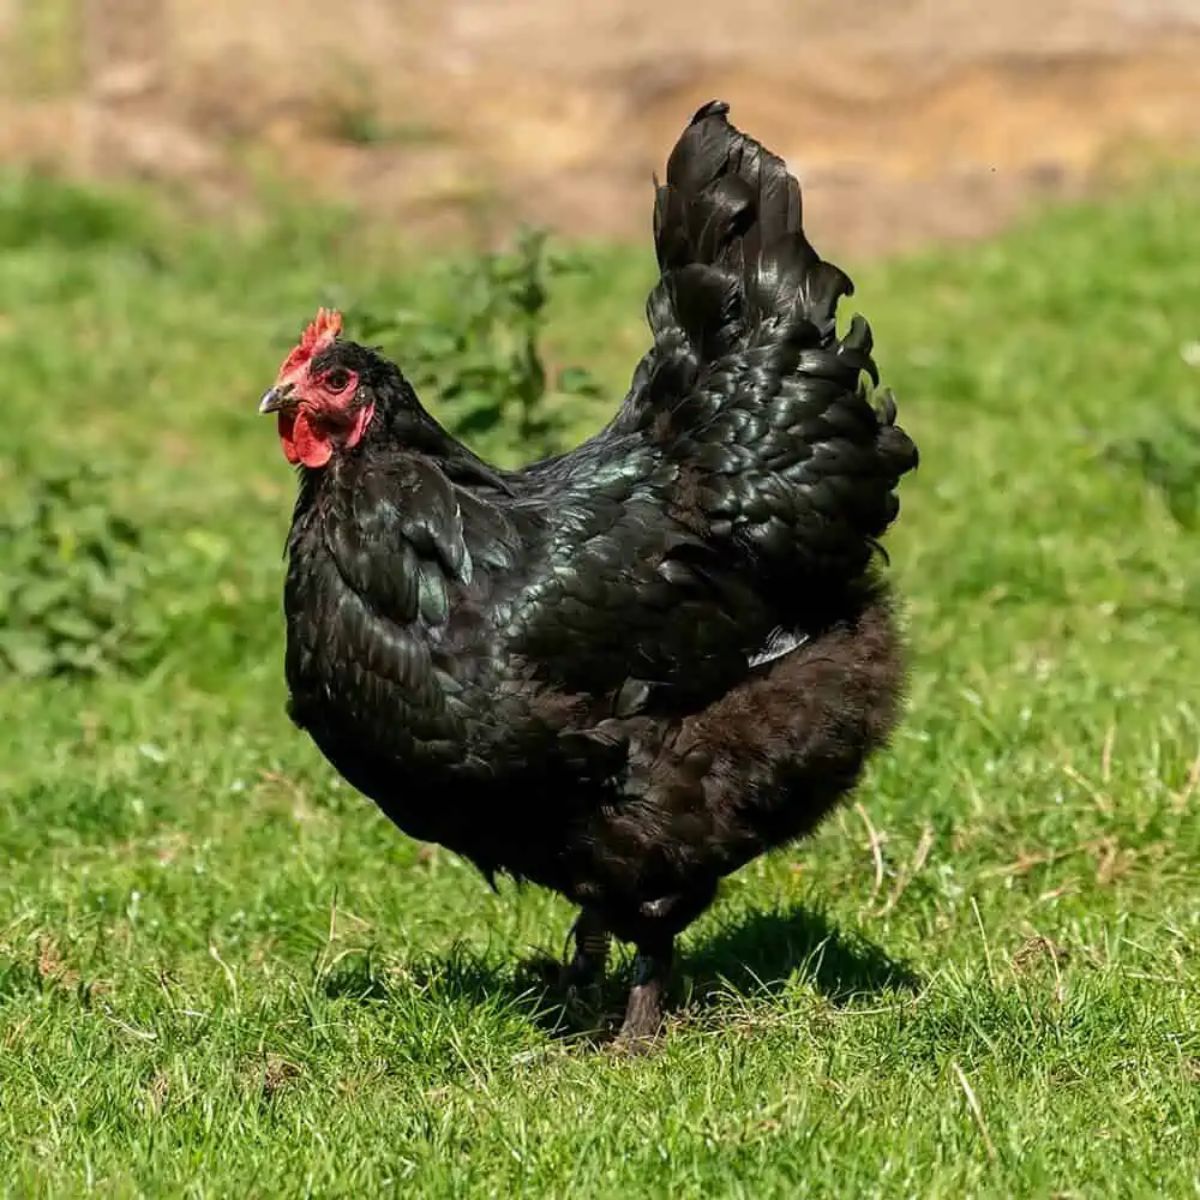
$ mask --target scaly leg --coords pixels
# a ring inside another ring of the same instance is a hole
[[[607,964],[611,936],[598,911],[584,906],[572,929],[575,945],[574,954],[564,969],[564,982],[570,993],[577,993],[582,990],[597,989],[603,980]]]
[[[659,1033],[662,1024],[664,1000],[671,973],[674,951],[674,938],[669,936],[639,945],[635,965],[634,982],[629,995],[624,1021],[616,1042],[617,1048],[634,1054],[647,1050]]]

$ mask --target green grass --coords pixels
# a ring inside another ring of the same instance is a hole
[[[525,1195],[1150,1196],[1200,1193],[1200,784],[1200,543],[1179,500],[1139,473],[1123,450],[1147,438],[1167,457],[1183,452],[1200,400],[1200,373],[1180,351],[1200,337],[1200,205],[1187,175],[1097,205],[1053,213],[991,244],[856,272],[884,369],[924,457],[889,545],[916,652],[910,715],[858,798],[808,843],[746,868],[686,939],[677,1007],[661,1053],[625,1062],[555,1032],[556,1017],[517,965],[535,949],[556,953],[571,914],[556,898],[502,883],[498,896],[453,855],[412,844],[337,779],[283,716],[279,561],[293,486],[270,427],[253,409],[287,345],[319,301],[434,308],[454,302],[443,272],[335,215],[284,214],[269,227],[191,230],[141,204],[27,182],[0,185],[0,503],[18,509],[39,477],[89,464],[108,472],[105,499],[142,529],[145,576],[121,604],[154,649],[134,675],[3,685],[0,696],[0,1192],[15,1195]],[[588,362],[617,396],[641,347],[647,252],[590,250],[594,271],[559,282],[550,351],[557,362]],[[580,408],[579,433],[600,423],[605,405]]]

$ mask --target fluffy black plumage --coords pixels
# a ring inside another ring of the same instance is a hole
[[[412,836],[445,844],[491,874],[502,871],[555,889],[582,906],[571,978],[582,983],[602,970],[609,933],[636,943],[640,962],[623,1033],[637,1039],[655,1031],[674,937],[710,903],[719,879],[770,847],[808,832],[855,783],[867,754],[884,742],[896,718],[904,668],[885,588],[871,566],[876,543],[897,513],[896,483],[918,460],[886,393],[872,404],[863,375],[877,382],[868,326],[858,317],[839,340],[834,311],[851,282],[814,252],[802,230],[800,189],[781,160],[730,125],[722,103],[700,109],[674,149],[655,201],[654,231],[661,278],[647,301],[653,341],[613,422],[575,451],[509,474],[490,469],[436,425],[395,366],[356,344],[335,340],[311,360],[311,377],[353,371],[355,408],[374,406],[360,441],[338,446],[325,467],[304,468],[288,548],[286,666],[291,714],[341,773]]]

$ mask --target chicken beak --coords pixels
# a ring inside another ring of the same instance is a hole
[[[289,384],[282,387],[273,387],[264,394],[260,402],[258,411],[261,415],[279,411],[286,407],[289,401],[289,396],[292,389]]]

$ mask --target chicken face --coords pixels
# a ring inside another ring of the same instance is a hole
[[[361,439],[375,411],[370,397],[360,396],[360,374],[351,364],[342,362],[341,345],[337,340],[342,327],[341,314],[321,308],[281,367],[275,383],[260,402],[260,413],[277,413],[279,437],[287,460],[314,469],[327,465],[337,447],[351,448]]]

